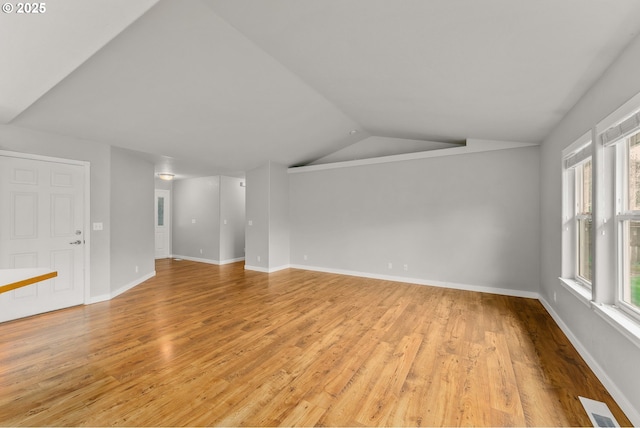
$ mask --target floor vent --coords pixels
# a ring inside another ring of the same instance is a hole
[[[607,405],[603,402],[593,400],[580,396],[579,398],[594,427],[620,427],[620,426],[611,412]]]

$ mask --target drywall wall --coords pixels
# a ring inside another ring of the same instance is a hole
[[[4,150],[90,162],[90,223],[103,223],[103,231],[85,231],[85,236],[90,235],[90,297],[109,295],[111,290],[110,283],[110,204],[111,147],[107,145],[85,140],[25,129],[10,125],[0,125],[0,150]]]
[[[174,256],[190,258],[212,263],[218,263],[220,259],[220,207],[219,203],[220,193],[220,176],[212,176],[192,179],[178,180],[173,183],[172,199],[172,252]]]
[[[222,176],[220,178],[220,263],[242,260],[245,256],[245,194],[244,179]]]
[[[271,162],[269,172],[269,269],[272,271],[288,267],[290,262],[290,229],[289,212],[290,208],[289,199],[289,178],[286,166]]]
[[[245,240],[246,249],[245,268],[251,269],[268,271],[269,265],[269,231],[270,165],[266,164],[246,173],[246,217]]]
[[[214,176],[201,178],[178,180],[172,185],[172,256],[215,264],[223,264],[244,259],[245,235],[245,187],[239,186],[243,179],[223,176]]]
[[[155,185],[155,189],[164,190],[172,190],[172,187],[173,181],[171,181],[163,180],[157,177],[155,177],[154,181]]]
[[[562,150],[635,95],[640,92],[640,38],[636,38],[597,82],[562,120],[541,146],[541,296],[545,303],[588,362],[605,383],[614,397],[623,408],[634,424],[640,425],[640,371],[637,366],[640,359],[640,349],[560,285],[558,278],[561,274],[561,164]]]
[[[111,258],[111,296],[140,283],[144,279],[154,275],[155,271],[154,190],[154,165],[144,159],[135,157],[130,151],[113,147],[111,151],[111,246],[110,250]]]
[[[538,293],[539,283],[539,147],[530,147],[372,165],[296,173],[290,174],[290,202],[291,264],[295,266],[412,279],[417,281],[497,289],[505,292],[526,295]]]
[[[271,272],[289,267],[290,246],[289,241],[289,179],[286,166],[270,162],[247,173],[246,212],[246,259],[245,268],[258,271]]]

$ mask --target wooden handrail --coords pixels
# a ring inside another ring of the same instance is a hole
[[[6,292],[38,282],[57,277],[57,271],[44,268],[32,268],[28,269],[0,269],[0,293]]]

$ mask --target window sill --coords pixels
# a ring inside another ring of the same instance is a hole
[[[573,279],[565,278],[559,278],[562,285],[577,298],[581,302],[587,307],[591,307],[592,294],[591,290],[588,289]]]
[[[640,348],[640,324],[631,318],[618,308],[616,306],[596,303],[592,301],[591,305],[595,312],[623,335],[633,342],[636,346]]]
[[[563,287],[573,294],[577,299],[588,307],[592,308],[596,314],[597,314],[613,327],[627,338],[640,349],[640,324],[617,307],[612,305],[603,304],[597,303],[592,301],[592,295],[591,291],[573,279],[565,278],[559,278]]]

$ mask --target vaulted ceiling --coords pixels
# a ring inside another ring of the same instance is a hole
[[[238,174],[270,161],[288,165],[308,164],[321,158],[339,160],[341,152],[366,157],[368,145],[377,153],[411,150],[430,149],[471,139],[540,143],[640,31],[640,2],[634,0],[93,0],[63,0],[47,3],[47,12],[37,15],[0,14],[0,123],[78,137],[142,152],[163,168],[173,168],[178,175]]]

